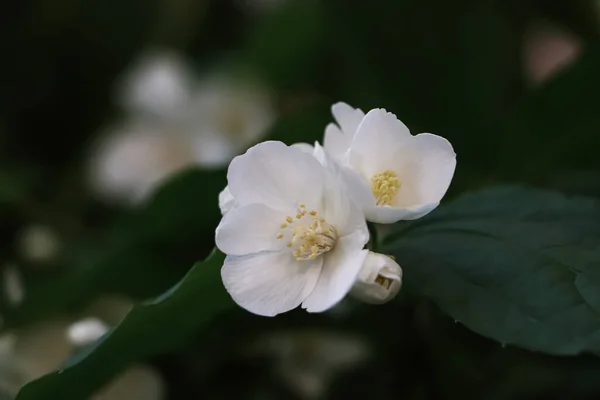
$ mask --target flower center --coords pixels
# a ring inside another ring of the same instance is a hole
[[[371,184],[372,192],[376,200],[376,205],[380,206],[389,205],[392,203],[401,185],[401,183],[396,173],[390,170],[386,170],[382,172],[374,175],[371,179]]]
[[[338,237],[336,229],[331,225],[327,223],[323,217],[320,217],[316,211],[307,211],[306,206],[302,203],[298,209],[295,218],[291,216],[287,216],[285,221],[280,226],[282,230],[277,235],[277,239],[281,240],[289,236],[287,247],[291,248],[293,256],[299,261],[315,260],[319,256],[333,249],[336,243]]]

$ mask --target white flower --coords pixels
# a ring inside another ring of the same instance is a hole
[[[142,121],[127,121],[122,125],[109,132],[96,147],[95,152],[90,161],[90,167],[89,171],[90,183],[94,192],[106,200],[124,203],[136,204],[147,198],[155,188],[175,173],[191,165],[195,164],[198,157],[197,147],[203,146],[201,140],[183,132],[169,132],[165,126]]]
[[[357,129],[365,115],[362,110],[353,108],[347,104],[342,102],[338,102],[331,107],[331,111],[338,125],[331,123],[326,127],[323,143],[325,150],[335,159],[339,161],[343,159],[349,149]]]
[[[257,145],[232,161],[228,171],[229,190],[239,205],[225,214],[216,231],[216,246],[228,256],[221,271],[225,287],[236,303],[255,314],[273,316],[293,309],[300,305],[310,312],[322,312],[334,306],[348,293],[356,279],[367,253],[363,248],[369,237],[365,219],[359,208],[350,200],[340,182],[312,156],[297,148],[289,147],[282,143],[269,141]]]
[[[226,213],[237,206],[237,202],[231,193],[227,185],[219,195],[219,207],[223,216]],[[290,145],[299,149],[304,152],[312,154],[316,148],[311,145],[306,143],[295,143],[297,144]]]
[[[401,220],[410,220],[422,217],[434,209],[439,203],[449,187],[456,165],[456,155],[450,143],[442,137],[428,133],[424,133],[413,136],[405,125],[393,114],[381,109],[373,109],[363,118],[355,133],[350,146],[342,161],[352,197],[362,208],[368,221],[380,223],[391,223]]]
[[[357,279],[352,289],[351,294],[356,297],[365,302],[373,304],[382,304],[393,299],[401,288],[402,280],[402,269],[394,260],[387,256],[373,252],[369,252]]]
[[[266,131],[275,118],[275,112],[271,104],[270,94],[265,88],[229,74],[209,75],[197,82],[184,60],[175,53],[152,52],[145,55],[135,68],[126,75],[119,100],[128,113],[123,121],[114,128],[110,129],[94,149],[90,167],[90,183],[93,190],[105,200],[136,204],[148,197],[156,187],[174,174],[189,166],[223,167],[235,156],[257,141]]]

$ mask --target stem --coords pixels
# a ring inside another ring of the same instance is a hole
[[[367,222],[368,229],[370,234],[370,239],[367,245],[368,249],[374,252],[378,252],[380,246],[379,245],[377,228],[375,224],[373,223]]]

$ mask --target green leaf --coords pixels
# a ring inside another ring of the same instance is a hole
[[[438,209],[429,216],[411,223],[399,223],[396,230],[385,241],[385,252],[395,255],[404,272],[404,280],[407,288],[432,299],[443,311],[472,330],[502,343],[557,355],[571,355],[583,352],[600,352],[600,205],[591,199],[569,198],[557,193],[513,187],[499,187],[468,195]]]
[[[98,341],[74,356],[60,369],[24,386],[17,396],[18,400],[60,399],[64,400],[88,398],[121,371],[134,362],[171,350],[180,345],[202,326],[208,323],[213,318],[230,308],[233,304],[221,283],[220,268],[224,260],[224,255],[216,250],[203,262],[197,263],[180,283],[156,299],[135,307],[118,326],[109,332]]]

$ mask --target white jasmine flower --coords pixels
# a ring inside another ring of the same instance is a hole
[[[229,190],[238,203],[236,207],[225,214],[216,231],[216,246],[228,256],[221,271],[225,287],[235,301],[244,308],[259,315],[273,316],[301,306],[310,312],[322,312],[334,306],[348,293],[356,279],[367,253],[363,248],[370,236],[362,212],[347,196],[343,185],[312,156],[297,148],[289,147],[282,143],[269,141],[257,145],[232,161],[228,171]]]
[[[219,205],[222,215],[223,215],[232,209],[236,207],[237,203],[235,199],[232,195],[227,185],[224,190],[219,194]],[[307,143],[297,143],[290,146],[295,147],[306,153],[313,154],[315,147]]]
[[[343,161],[345,174],[349,176],[347,180],[352,198],[362,207],[368,221],[380,223],[391,223],[401,220],[410,220],[422,217],[434,209],[439,203],[449,187],[456,165],[456,155],[450,143],[442,137],[428,133],[424,133],[413,136],[405,125],[393,114],[381,109],[375,109],[368,112],[359,125]]]
[[[369,252],[351,292],[352,295],[367,303],[376,304],[383,304],[393,299],[401,288],[402,280],[402,269],[393,259],[385,255],[372,252]]]
[[[351,144],[357,129],[365,116],[362,110],[353,108],[347,104],[342,102],[338,102],[331,107],[331,111],[338,125],[331,123],[326,127],[323,143],[324,148],[332,157],[338,161],[342,160],[346,154]]]

